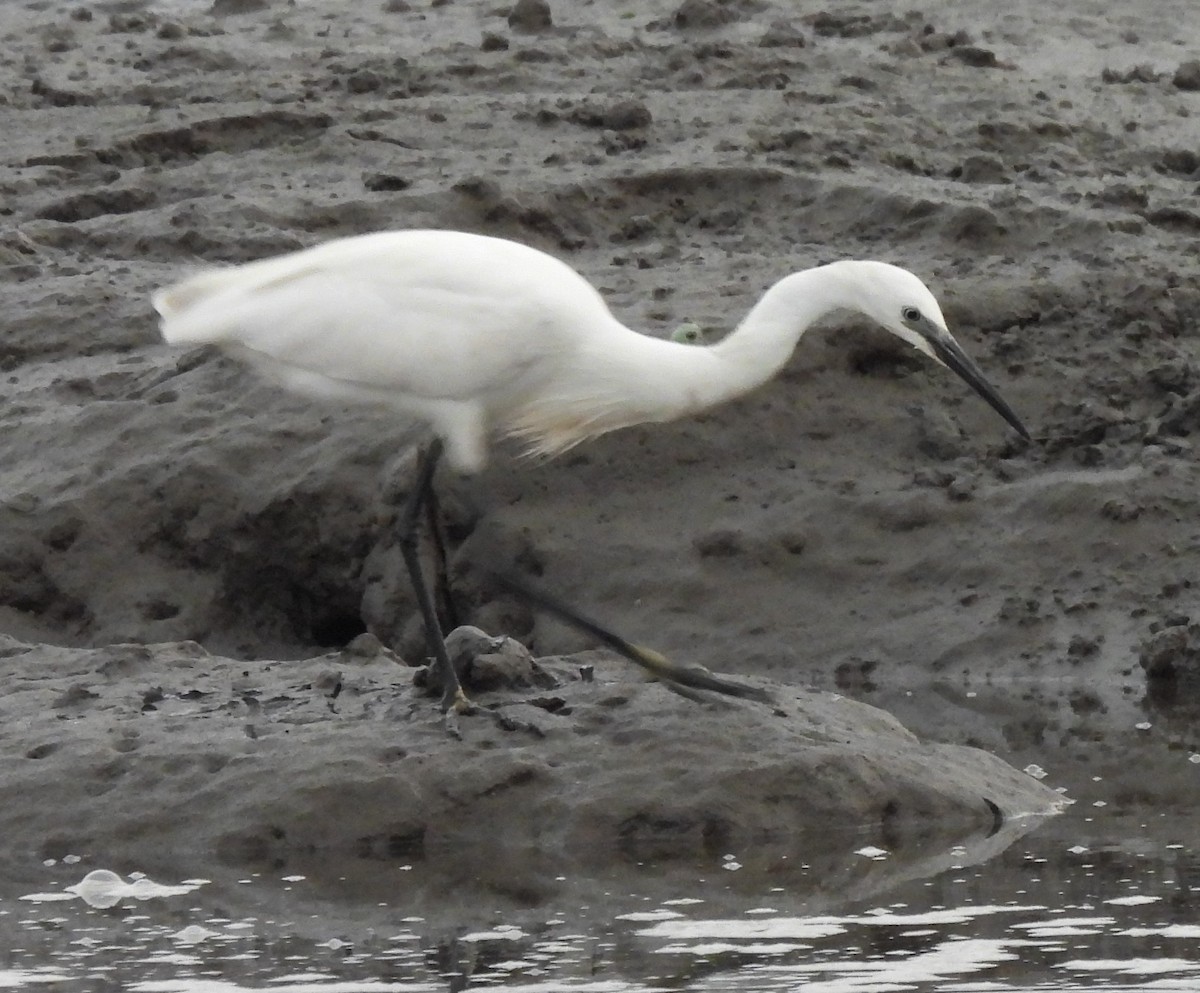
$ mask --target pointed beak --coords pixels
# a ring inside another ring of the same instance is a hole
[[[1017,415],[953,338],[932,324],[920,330],[937,359],[960,376],[1024,439],[1030,440],[1031,436]]]

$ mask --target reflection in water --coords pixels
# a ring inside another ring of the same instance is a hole
[[[436,991],[480,988],[536,991],[799,990],[811,993],[880,993],[898,990],[1192,990],[1200,988],[1200,896],[1190,887],[1200,861],[1200,827],[1193,818],[1144,821],[1109,814],[1100,826],[1093,808],[1078,806],[1023,836],[1032,823],[1005,826],[1002,836],[970,839],[947,850],[917,845],[911,853],[861,854],[866,838],[846,834],[834,852],[732,853],[709,864],[629,869],[606,876],[547,877],[544,902],[466,887],[455,905],[423,865],[313,864],[305,870],[239,877],[208,871],[209,883],[191,892],[166,892],[155,900],[125,899],[108,909],[53,898],[80,882],[85,864],[41,866],[0,900],[1,988],[176,993]]]
[[[99,869],[88,872],[79,883],[65,887],[61,892],[23,894],[20,899],[32,902],[58,902],[77,898],[92,907],[103,909],[111,908],[124,900],[147,900],[184,895],[204,884],[207,880],[188,880],[178,885],[162,885],[140,875],[127,882],[111,870]]]

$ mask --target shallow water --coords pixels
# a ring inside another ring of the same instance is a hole
[[[813,993],[1200,990],[1200,721],[1192,704],[1116,700],[1102,710],[1049,705],[1044,697],[1035,709],[1060,717],[1041,724],[1006,757],[1073,800],[1056,818],[1010,818],[994,831],[950,839],[916,829],[893,832],[841,830],[786,847],[724,852],[693,862],[655,850],[585,867],[513,842],[506,859],[431,851],[423,861],[310,858],[250,871],[171,852],[147,852],[144,866],[105,866],[101,854],[84,852],[47,864],[9,859],[0,868],[0,989],[174,993],[436,991],[483,988],[526,991],[791,990]],[[1008,688],[965,694],[959,704],[989,710],[1024,699]],[[110,870],[135,868],[153,878],[116,877]]]
[[[0,927],[7,951],[0,961],[0,989],[129,990],[138,993],[227,993],[263,989],[312,993],[493,989],[601,991],[694,990],[916,991],[1097,990],[1195,990],[1200,982],[1200,821],[1163,810],[1151,817],[1078,804],[1050,821],[1006,826],[1006,838],[977,838],[949,849],[917,843],[896,854],[845,836],[814,865],[803,852],[729,853],[699,865],[621,866],[601,878],[558,876],[524,890],[517,879],[508,893],[464,882],[447,894],[424,864],[315,864],[302,873],[236,875],[218,866],[206,878],[155,879],[172,887],[158,893],[146,882],[108,908],[90,906],[65,888],[79,883],[89,867],[87,858],[13,871],[26,878],[0,898]]]

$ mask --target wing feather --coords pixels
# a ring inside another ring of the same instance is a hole
[[[172,344],[209,343],[251,350],[262,365],[275,362],[353,384],[434,399],[473,399],[512,387],[541,363],[550,363],[577,344],[593,324],[613,321],[598,293],[567,265],[534,249],[503,240],[449,232],[402,232],[332,241],[300,253],[228,269],[204,272],[158,293],[153,300],[162,318],[162,336]]]

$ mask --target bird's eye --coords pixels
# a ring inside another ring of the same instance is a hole
[[[902,312],[902,316],[905,321],[909,323],[919,323],[922,319],[922,315],[918,309],[912,306],[903,308]]]

